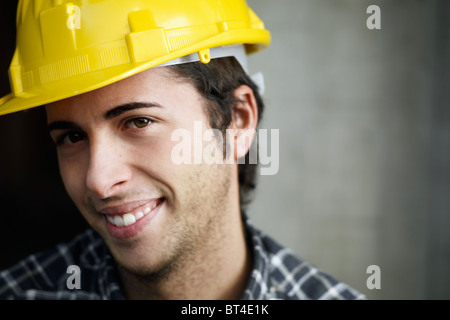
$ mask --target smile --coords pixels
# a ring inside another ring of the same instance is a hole
[[[108,222],[113,225],[117,227],[126,227],[131,226],[137,223],[141,219],[147,215],[155,209],[163,200],[156,200],[134,209],[133,209],[123,213],[114,213],[110,212],[105,215]]]
[[[120,227],[129,226],[134,224],[143,217],[156,207],[157,203],[153,203],[152,207],[146,207],[142,210],[138,210],[140,211],[126,213],[122,215],[107,216],[107,220],[112,224],[118,227]]]

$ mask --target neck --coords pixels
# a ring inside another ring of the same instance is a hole
[[[128,299],[154,299],[177,300],[192,299],[213,300],[233,300],[240,299],[244,291],[250,276],[252,264],[251,253],[246,244],[244,228],[238,204],[236,210],[233,210],[233,214],[226,213],[231,219],[220,220],[220,225],[212,226],[210,234],[210,239],[190,250],[183,252],[183,257],[179,257],[176,263],[158,273],[144,276],[138,276],[121,268],[120,272],[122,277],[123,288]]]

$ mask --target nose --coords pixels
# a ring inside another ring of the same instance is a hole
[[[121,148],[115,143],[113,138],[90,140],[90,145],[89,164],[86,176],[86,187],[100,199],[104,199],[112,197],[119,194],[125,187],[131,176],[131,172],[122,154]]]

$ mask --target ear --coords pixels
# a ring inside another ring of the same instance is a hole
[[[230,141],[234,141],[234,159],[236,164],[238,159],[244,157],[247,153],[251,146],[256,133],[256,129],[258,124],[258,106],[252,89],[246,85],[242,85],[234,90],[233,97],[240,101],[235,104],[233,110],[233,120],[230,126],[231,132],[233,136],[228,138],[234,138]]]

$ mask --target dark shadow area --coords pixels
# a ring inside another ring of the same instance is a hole
[[[0,262],[0,270],[7,267],[30,254],[60,242],[68,240],[87,226],[84,220],[66,193],[58,172],[56,152],[47,132],[44,108],[36,108],[30,110],[0,117],[0,189],[1,217],[0,248],[2,255]],[[15,16],[17,1],[0,1],[0,96],[10,93],[8,75],[7,71],[14,52],[15,42]]]

